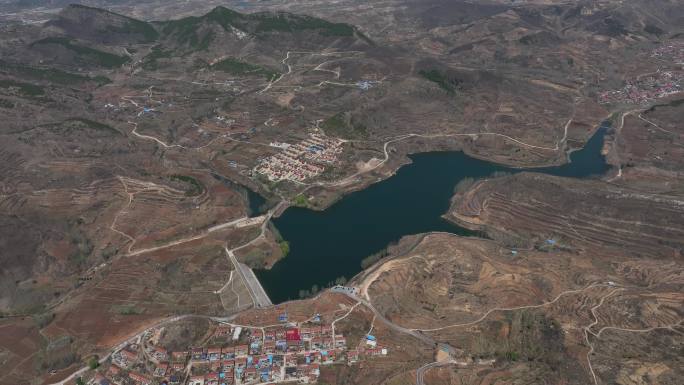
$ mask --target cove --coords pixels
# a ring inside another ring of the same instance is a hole
[[[299,207],[288,208],[280,217],[272,221],[283,237],[290,243],[290,253],[268,270],[256,270],[256,275],[273,303],[279,303],[299,297],[299,291],[310,289],[314,284],[322,288],[339,277],[351,278],[362,270],[360,263],[365,258],[384,249],[390,244],[407,235],[436,231],[447,232],[462,235],[475,235],[472,231],[457,226],[440,217],[447,212],[456,184],[464,178],[480,179],[498,172],[516,173],[524,171],[537,172],[566,177],[581,178],[603,174],[610,168],[601,152],[604,136],[610,124],[605,121],[582,149],[572,152],[568,163],[560,166],[528,169],[515,169],[476,159],[459,152],[433,152],[410,155],[412,163],[400,168],[396,174],[363,190],[351,193],[322,212]]]
[[[250,217],[255,217],[260,215],[267,211],[268,207],[266,199],[261,195],[247,187],[233,181],[216,173],[210,174],[218,181],[242,194],[246,202],[248,209],[248,213]]]

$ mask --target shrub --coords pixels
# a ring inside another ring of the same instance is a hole
[[[288,255],[290,251],[290,247],[289,242],[285,241],[281,241],[278,243],[283,257],[287,256]]]
[[[434,83],[435,83],[449,94],[453,94],[457,91],[458,81],[450,79],[443,73],[435,69],[430,70],[423,70],[419,71],[419,74],[426,79]]]
[[[100,366],[100,364],[97,356],[94,356],[90,358],[88,362],[88,366],[92,371]]]

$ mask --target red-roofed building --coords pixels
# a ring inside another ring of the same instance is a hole
[[[136,361],[138,357],[138,353],[129,351],[129,350],[124,349],[120,351],[121,356],[128,362]]]
[[[120,374],[122,368],[115,364],[113,364],[109,367],[108,374],[112,376]]]
[[[137,372],[133,371],[129,372],[129,378],[130,378],[137,383],[144,385],[148,385],[151,383],[151,379],[147,376]]]
[[[276,346],[275,341],[266,341],[263,347],[263,353],[267,354],[271,354],[275,353],[275,350]]]
[[[249,350],[249,346],[247,345],[239,345],[235,347],[235,352],[236,356],[243,356],[247,355]]]
[[[263,335],[261,330],[255,329],[253,329],[250,334],[251,341],[252,340],[259,340],[259,341],[263,339]]]
[[[289,341],[300,341],[301,339],[300,332],[299,334],[299,329],[295,328],[291,329],[288,329],[286,332],[286,340]]]
[[[235,367],[235,360],[223,360],[222,363],[222,367],[224,371],[231,370]]]
[[[218,371],[221,369],[222,365],[222,361],[218,360],[214,361],[210,361],[209,368],[210,371]]]
[[[235,357],[235,349],[236,348],[232,347],[221,348],[221,358],[224,359],[231,359]]]
[[[196,348],[192,348],[191,351],[191,358],[194,360],[202,360],[206,357],[204,354],[204,349],[200,347]]]
[[[214,335],[219,337],[228,336],[232,334],[232,330],[231,326],[227,325],[221,325],[217,327],[215,332]]]
[[[222,383],[229,384],[233,384],[234,382],[234,371],[231,369],[229,370],[224,371],[225,376],[222,380]]]
[[[244,357],[240,357],[242,358],[237,358],[235,361],[235,368],[242,368],[246,367],[247,363],[247,359]]]
[[[257,372],[255,368],[251,367],[244,369],[244,382],[248,382],[253,381],[257,379]]]
[[[207,358],[211,361],[219,360],[221,357],[221,348],[209,348],[207,351]]]
[[[218,385],[219,381],[219,374],[214,372],[215,373],[210,373],[205,376],[205,385]]]

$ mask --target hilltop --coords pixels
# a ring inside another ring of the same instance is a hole
[[[75,4],[71,4],[58,13],[56,17],[46,23],[45,28],[53,28],[70,37],[102,44],[125,44],[148,43],[155,41],[159,36],[157,30],[149,23],[102,9]]]

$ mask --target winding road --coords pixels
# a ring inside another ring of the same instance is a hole
[[[450,361],[438,362],[432,362],[424,365],[417,369],[416,374],[416,385],[424,385],[424,376],[427,371],[433,368],[455,364],[455,361],[449,360]]]

